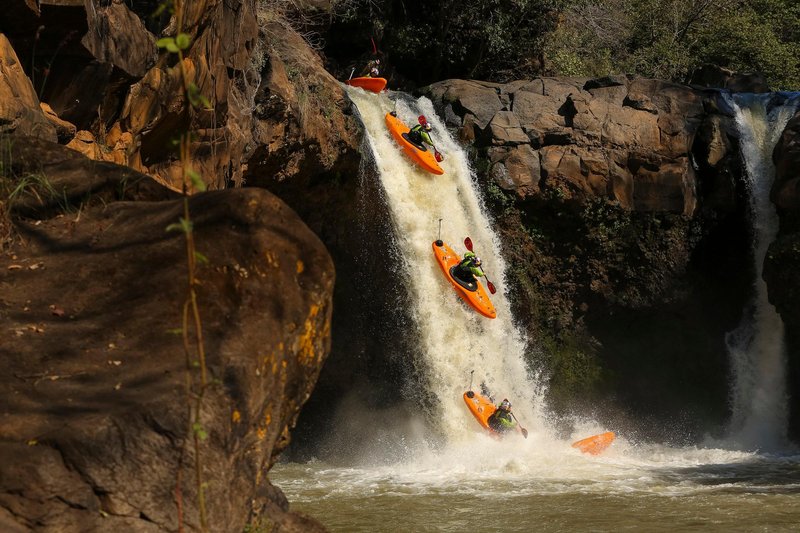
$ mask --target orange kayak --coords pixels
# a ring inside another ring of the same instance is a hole
[[[401,120],[389,113],[386,113],[385,120],[388,128],[392,135],[411,159],[425,170],[434,174],[440,175],[444,173],[443,169],[439,166],[434,154],[424,146],[420,147],[412,143],[408,140],[407,135],[410,130]]]
[[[461,259],[447,244],[440,240],[432,242],[434,254],[445,276],[453,286],[460,297],[480,314],[488,318],[492,319],[496,318],[496,311],[483,285],[477,280],[473,283],[466,283],[454,277],[451,270],[460,263]]]
[[[494,435],[499,435],[499,433],[491,428],[488,423],[488,419],[495,411],[496,407],[490,399],[479,393],[470,390],[464,393],[463,398],[469,410],[482,427]]]
[[[577,441],[572,444],[572,447],[580,449],[583,452],[593,455],[597,455],[603,452],[612,443],[615,438],[615,434],[611,431],[596,435]]]
[[[378,77],[358,77],[345,81],[344,83],[351,86],[358,87],[371,92],[380,93],[385,87],[387,83],[386,79]]]

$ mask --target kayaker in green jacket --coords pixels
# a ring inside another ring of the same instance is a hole
[[[481,268],[482,262],[480,258],[473,251],[467,251],[464,255],[463,259],[457,266],[455,274],[458,278],[466,283],[475,283],[477,277],[483,277],[484,274]]]
[[[496,409],[494,413],[489,417],[487,421],[491,429],[501,433],[507,432],[516,428],[517,424],[511,413],[511,403],[505,398]]]
[[[410,129],[408,136],[411,142],[421,147],[424,147],[423,143],[428,144],[436,150],[430,135],[432,128],[424,115],[419,115],[418,120],[419,124]]]

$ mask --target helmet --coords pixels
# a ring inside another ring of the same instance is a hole
[[[499,407],[499,409],[507,411],[511,411],[511,406],[510,402],[506,399],[504,399],[501,403]]]
[[[418,118],[418,120],[419,124],[424,126],[427,124],[427,120],[425,116],[424,115],[420,115]]]
[[[476,256],[473,261],[474,265],[477,266],[481,266],[482,262],[481,258]]]

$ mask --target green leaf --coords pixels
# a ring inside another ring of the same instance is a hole
[[[176,53],[178,53],[180,50],[177,46],[174,41],[170,43],[167,43],[166,48],[169,52]]]
[[[196,251],[194,253],[195,260],[200,263],[206,264],[210,263],[207,257],[201,253]]]
[[[192,222],[185,219],[181,217],[179,219],[179,223],[174,223],[167,226],[166,230],[167,232],[174,231],[181,231],[187,234],[191,233],[193,228]]]
[[[175,41],[177,47],[182,50],[186,50],[191,44],[191,36],[185,33],[181,33],[176,36]]]
[[[195,422],[192,426],[192,428],[194,432],[201,441],[206,439],[209,435],[207,433],[199,422]]]
[[[206,190],[206,185],[202,179],[199,173],[193,170],[187,170],[187,174],[190,179],[193,186],[196,190],[201,192]]]
[[[199,87],[195,83],[191,83],[187,88],[187,96],[191,105],[195,108],[199,108],[212,109],[213,107],[207,97],[201,94]]]
[[[183,333],[183,329],[181,328],[174,328],[166,330],[166,333],[174,335],[180,335]]]
[[[175,39],[171,37],[166,37],[159,39],[156,43],[157,47],[160,48],[165,48],[169,49],[169,45],[175,46]]]
[[[181,217],[179,220],[180,220],[181,226],[184,232],[187,234],[191,233],[193,228],[193,224],[192,222]]]

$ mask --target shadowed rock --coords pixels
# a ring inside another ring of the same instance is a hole
[[[183,215],[183,201],[142,174],[111,164],[92,161],[61,146],[18,138],[9,148],[14,162],[4,179],[32,181],[10,206],[15,219],[16,242],[0,260],[0,320],[5,328],[0,341],[0,394],[5,399],[0,418],[0,528],[4,531],[175,531],[180,515],[187,530],[199,528],[186,382],[188,374],[197,382],[198,373],[173,330],[181,327],[182,306],[186,295],[186,245],[183,233],[165,230]],[[287,513],[288,503],[265,475],[289,437],[288,432],[312,389],[329,348],[333,266],[322,244],[288,207],[270,193],[255,188],[201,193],[189,199],[197,251],[209,260],[199,264],[197,291],[210,383],[206,390],[200,419],[208,438],[201,443],[201,466],[207,494],[210,531],[240,531],[260,514],[288,529],[319,530],[313,521]]]

